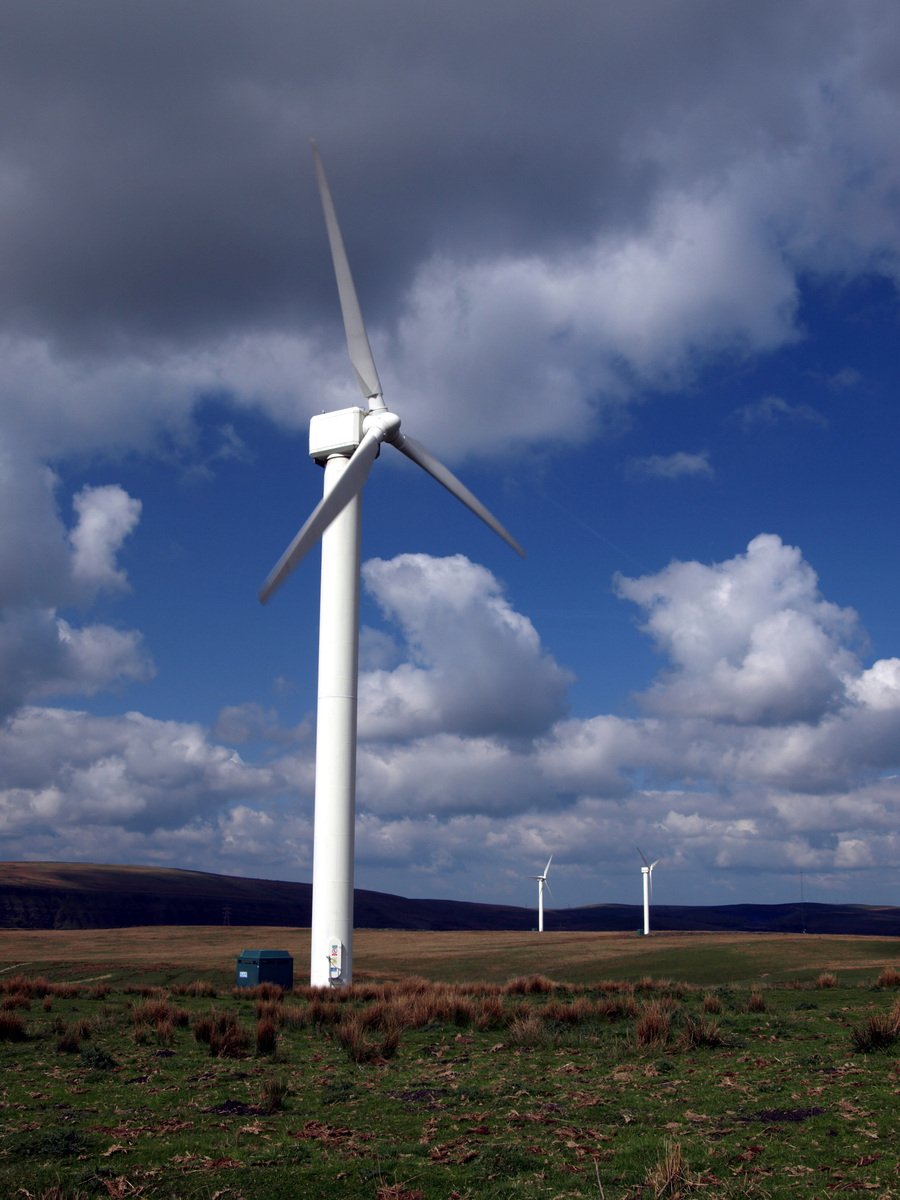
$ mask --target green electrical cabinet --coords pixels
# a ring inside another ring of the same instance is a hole
[[[236,972],[236,987],[254,987],[262,983],[275,983],[289,991],[293,986],[293,958],[287,951],[266,949],[245,949],[237,959]]]

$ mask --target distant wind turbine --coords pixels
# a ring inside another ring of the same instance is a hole
[[[659,858],[650,864],[638,846],[638,852],[643,863],[641,870],[643,885],[643,912],[644,916],[643,933],[646,937],[650,932],[650,904],[652,897],[652,873],[659,860]]]
[[[264,604],[310,550],[322,540],[310,984],[314,986],[342,986],[352,983],[352,951],[359,619],[361,491],[383,442],[389,443],[446,488],[522,556],[524,552],[505,528],[446,467],[418,442],[400,432],[400,418],[386,408],[326,177],[316,143],[312,141],[313,159],[336,278],[350,360],[365,399],[365,405],[316,415],[310,422],[310,456],[324,468],[324,495],[270,574],[258,595]]]
[[[532,877],[538,882],[538,932],[543,932],[543,898],[545,885],[549,891],[548,875],[550,864],[552,860],[552,853],[543,873]]]

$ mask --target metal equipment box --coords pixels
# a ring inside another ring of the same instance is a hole
[[[288,990],[293,987],[293,958],[287,951],[266,949],[245,949],[237,959],[236,974],[236,987],[254,987],[262,983],[274,983]]]

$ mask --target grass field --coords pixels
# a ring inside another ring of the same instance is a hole
[[[900,1078],[900,945],[892,940],[763,935],[436,934],[360,931],[355,946],[356,983],[344,992],[232,990],[235,955],[248,946],[287,948],[305,975],[308,930],[185,927],[79,932],[0,932],[0,1196],[53,1200],[140,1196],[156,1200],[289,1200],[330,1195],[377,1200],[450,1200],[567,1197],[631,1200],[654,1197],[900,1197],[896,1126]]]
[[[812,979],[825,969],[861,979],[900,956],[900,940],[780,934],[659,933],[648,938],[616,933],[432,932],[359,929],[354,936],[355,980],[385,980],[412,975],[445,982],[503,982],[515,975],[540,972],[561,980],[584,983],[603,978],[628,979],[648,973],[706,985]],[[102,972],[119,981],[149,980],[157,973],[170,980],[203,972],[225,984],[233,981],[234,961],[242,949],[252,947],[283,948],[295,955],[295,976],[304,982],[308,972],[309,930],[278,927],[154,927],[77,931],[30,931],[0,930],[0,975],[24,963],[28,970],[52,971],[55,979],[71,979]]]

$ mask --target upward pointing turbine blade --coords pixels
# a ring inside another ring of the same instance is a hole
[[[330,191],[316,141],[310,139],[315,168],[339,294],[349,356],[364,396],[370,401],[369,408],[383,408],[382,389],[371,350]]]
[[[544,878],[546,879],[552,859],[552,853],[548,860],[547,864],[544,872]]]

